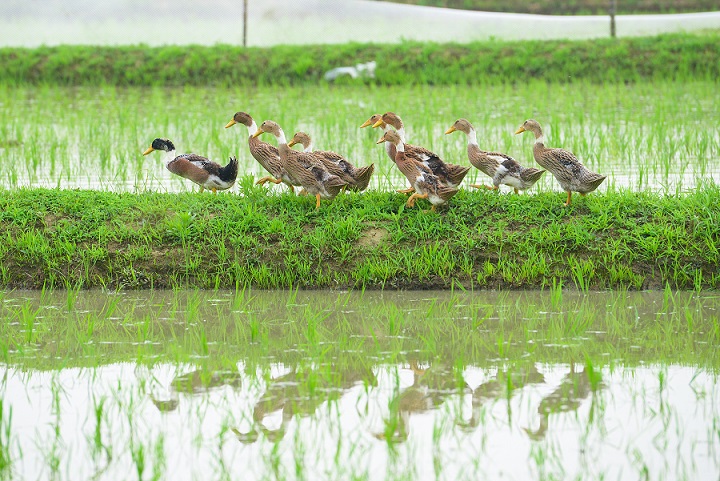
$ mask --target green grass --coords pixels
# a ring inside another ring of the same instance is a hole
[[[94,189],[131,192],[192,190],[193,184],[173,175],[164,168],[159,154],[141,156],[156,136],[172,138],[180,152],[195,152],[222,163],[232,154],[239,159],[241,172],[259,177],[266,174],[248,152],[245,127],[222,128],[237,110],[246,110],[260,123],[267,118],[278,121],[288,135],[302,129],[312,135],[316,148],[340,152],[357,165],[376,164],[371,188],[389,191],[405,186],[405,179],[376,142],[381,134],[376,130],[358,128],[373,113],[393,110],[403,117],[409,142],[432,149],[448,162],[467,165],[466,140],[462,133],[443,134],[458,117],[466,117],[475,125],[481,147],[511,155],[524,165],[533,166],[531,135],[512,135],[526,118],[535,118],[542,124],[549,146],[569,149],[591,169],[609,176],[599,190],[610,188],[678,194],[692,190],[702,181],[720,181],[717,159],[720,155],[720,138],[716,130],[708,127],[708,119],[714,118],[720,95],[716,82],[680,82],[658,81],[627,85],[614,84],[596,85],[585,83],[557,84],[534,80],[520,86],[502,85],[471,87],[460,85],[440,87],[418,86],[376,87],[372,86],[220,88],[21,87],[0,87],[0,185],[9,189],[23,186]],[[558,191],[557,181],[547,174],[528,192]],[[466,183],[490,183],[480,172],[472,168]]]
[[[379,191],[344,195],[314,211],[313,199],[271,194],[265,188],[253,186],[251,178],[242,178],[239,194],[122,194],[92,191],[25,189],[0,192],[0,233],[1,285],[7,287],[95,287],[122,288],[177,287],[226,288],[246,285],[263,288],[293,287],[316,288],[546,288],[558,282],[581,290],[620,287],[635,289],[671,287],[686,289],[717,288],[720,277],[718,205],[720,188],[709,184],[687,195],[671,196],[615,191],[578,198],[570,208],[562,207],[563,193],[512,196],[480,191],[459,193],[446,210],[437,214],[404,208],[404,195]]]
[[[569,0],[565,1],[543,0],[528,1],[518,0],[507,1],[487,0],[386,0],[393,2],[407,4],[449,8],[471,10],[556,15],[602,15],[608,13],[610,0]],[[710,0],[663,0],[659,1],[637,0],[617,0],[617,14],[677,13],[715,11],[719,9],[717,2]]]
[[[693,79],[714,80],[720,76],[720,50],[717,32],[704,35],[672,34],[658,37],[572,41],[495,41],[466,44],[403,43],[399,45],[367,44],[356,43],[326,46],[281,46],[270,48],[245,48],[223,45],[208,47],[195,46],[179,47],[100,47],[72,46],[0,49],[0,84],[17,85],[217,86],[288,85],[316,85],[328,69],[347,64],[350,58],[355,63],[377,60],[376,79],[368,82],[379,85],[406,85],[410,84],[449,85],[521,84],[532,78],[555,82],[573,82],[578,81],[622,83],[643,81],[648,79],[687,80]]]

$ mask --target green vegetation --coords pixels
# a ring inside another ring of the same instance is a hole
[[[0,361],[27,370],[57,370],[61,355],[62,368],[87,368],[116,363],[133,362],[141,364],[198,362],[207,371],[232,370],[241,359],[251,369],[273,362],[294,366],[309,364],[324,365],[332,358],[368,371],[373,365],[415,361],[422,364],[438,362],[461,371],[467,366],[491,368],[504,361],[551,364],[590,359],[599,364],[621,360],[625,368],[663,363],[696,366],[717,373],[720,368],[718,309],[718,297],[666,289],[655,292],[604,292],[582,293],[556,285],[544,291],[464,292],[460,290],[436,292],[352,292],[285,290],[259,291],[240,287],[237,291],[150,290],[141,292],[120,292],[71,289],[0,293],[0,317],[7,321],[0,324]],[[347,349],[358,338],[358,351]]]
[[[467,165],[466,140],[462,134],[443,135],[445,131],[458,117],[466,117],[475,125],[481,147],[510,154],[525,165],[532,166],[532,137],[512,134],[527,117],[540,120],[549,144],[573,151],[590,169],[610,176],[600,188],[624,188],[677,195],[695,188],[700,181],[720,181],[717,160],[720,156],[720,143],[715,129],[707,128],[708,119],[714,118],[720,95],[716,82],[653,82],[595,85],[585,83],[559,84],[531,81],[520,86],[500,85],[477,88],[462,86],[404,86],[377,88],[373,86],[218,88],[21,87],[0,87],[0,185],[12,189],[24,186],[93,189],[120,191],[189,191],[194,185],[166,171],[158,154],[145,157],[141,154],[155,137],[170,137],[181,152],[195,152],[224,163],[231,154],[239,159],[241,172],[258,177],[266,174],[248,152],[245,127],[222,128],[237,110],[246,110],[259,122],[268,118],[278,121],[288,135],[300,129],[311,134],[317,148],[337,151],[358,165],[376,164],[371,189],[390,191],[404,187],[407,182],[376,141],[381,137],[377,130],[358,128],[371,114],[393,110],[403,117],[409,142],[429,148],[450,162]],[[559,190],[557,182],[548,174],[528,194]],[[490,183],[482,173],[472,168],[465,183]]]
[[[253,186],[251,177],[242,178],[239,194],[118,194],[106,192],[29,189],[0,192],[0,282],[2,286],[38,288],[43,286],[133,288],[194,286],[204,288],[221,288],[246,285],[263,288],[294,287],[325,288],[493,288],[548,287],[558,282],[584,290],[603,288],[717,288],[720,281],[720,210],[720,188],[709,184],[683,196],[662,196],[621,191],[593,194],[564,209],[559,193],[511,196],[487,192],[460,192],[446,211],[436,214],[405,208],[403,195],[381,192],[342,195],[316,212],[309,198],[269,194],[266,188]]]
[[[129,465],[140,479],[426,479],[416,474],[434,472],[432,479],[475,480],[480,472],[494,479],[621,479],[629,473],[648,480],[665,480],[666,445],[680,460],[672,469],[674,479],[689,480],[716,468],[720,355],[719,298],[687,292],[571,293],[556,286],[545,292],[410,292],[234,291],[174,291],[116,292],[84,291],[0,292],[0,357],[6,367],[0,387],[3,403],[0,412],[0,476],[7,478],[89,479],[99,472],[107,480],[127,479]],[[525,462],[497,463],[502,456]],[[383,465],[381,476],[367,467]]]
[[[681,34],[642,38],[604,39],[577,41],[496,41],[467,44],[404,43],[399,45],[357,44],[322,46],[282,46],[270,48],[242,48],[223,45],[210,47],[98,47],[76,46],[44,47],[35,49],[15,48],[0,48],[0,85],[69,85],[166,86],[210,85],[232,87],[260,85],[315,85],[329,68],[373,60],[377,61],[376,80],[368,81],[380,85],[427,84],[431,85],[520,83],[533,79],[555,82],[581,81],[622,83],[653,79],[683,80],[696,79],[715,80],[720,77],[720,35],[710,33],[706,35]]]
[[[398,3],[469,10],[541,14],[552,15],[580,15],[584,14],[597,15],[607,14],[612,0],[566,0],[562,1],[548,0],[505,0],[501,1],[495,0],[382,0]],[[665,13],[678,13],[712,11],[720,10],[720,5],[713,0],[617,0],[617,14]]]

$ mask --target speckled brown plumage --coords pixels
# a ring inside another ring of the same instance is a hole
[[[366,189],[374,169],[374,164],[365,167],[357,168],[340,154],[330,151],[312,151],[312,141],[309,135],[304,132],[296,132],[288,145],[291,147],[295,144],[301,144],[306,152],[311,151],[314,156],[319,159],[330,173],[339,177],[345,181],[348,185],[348,189],[354,191],[362,191]]]
[[[311,195],[316,196],[316,208],[320,207],[320,198],[333,199],[347,183],[337,176],[329,173],[322,163],[312,153],[300,152],[294,150],[289,147],[283,131],[278,124],[269,120],[265,120],[254,135],[256,137],[265,132],[273,134],[278,140],[278,149],[283,166],[293,182],[297,182]]]
[[[416,192],[411,195],[406,204],[409,207],[413,207],[415,203],[415,198],[424,198],[430,201],[432,205],[432,210],[435,210],[436,206],[444,204],[458,192],[457,188],[451,187],[445,184],[425,165],[405,155],[403,142],[398,132],[389,129],[377,143],[390,142],[394,144],[397,152],[395,162],[399,169],[406,177]]]
[[[459,165],[446,163],[435,153],[425,148],[413,145],[407,144],[405,137],[404,124],[398,115],[392,112],[386,112],[373,126],[389,125],[396,129],[400,136],[403,142],[406,156],[427,166],[433,174],[437,176],[442,183],[450,187],[457,187],[462,181],[469,171],[470,167]],[[388,149],[388,155],[396,155],[394,148]]]
[[[529,119],[516,131],[516,135],[526,131],[533,132],[536,139],[533,149],[534,157],[537,163],[553,174],[567,194],[566,206],[571,203],[571,192],[579,192],[582,196],[593,191],[603,182],[606,176],[591,171],[584,166],[571,151],[559,148],[547,148],[544,144],[544,139],[541,127],[537,121]]]
[[[515,159],[506,154],[481,150],[478,144],[475,129],[468,120],[460,118],[444,133],[449,134],[456,131],[460,131],[466,134],[468,139],[467,152],[470,163],[476,168],[493,179],[493,183],[495,190],[502,184],[513,187],[516,193],[520,190],[524,190],[535,184],[545,171],[531,167],[527,168],[518,163]],[[475,187],[487,187],[482,185],[471,185]]]
[[[245,125],[248,129],[249,135],[248,141],[250,153],[272,177],[263,177],[256,183],[263,184],[269,181],[276,184],[282,182],[286,184],[293,191],[293,185],[300,185],[294,184],[283,167],[281,162],[278,148],[252,135],[257,131],[257,125],[250,115],[244,112],[237,112],[232,119],[225,127],[229,128],[237,123]]]

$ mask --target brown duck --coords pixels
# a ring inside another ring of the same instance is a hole
[[[167,139],[156,138],[148,149],[144,150],[143,155],[147,155],[156,150],[166,152],[165,161],[167,169],[174,174],[192,181],[201,187],[201,192],[206,188],[212,190],[214,194],[219,190],[226,190],[233,186],[236,180],[238,172],[238,160],[234,157],[230,157],[228,164],[224,167],[206,158],[196,154],[184,154],[176,155],[176,149],[173,143]]]
[[[315,157],[319,159],[330,173],[336,175],[348,183],[348,189],[357,192],[365,190],[368,185],[374,169],[374,163],[368,166],[357,168],[341,155],[331,151],[312,151],[312,138],[306,132],[296,132],[287,146],[291,147],[296,144],[302,145],[305,152],[312,153]]]
[[[330,199],[334,198],[347,183],[337,176],[329,173],[322,163],[310,153],[295,151],[289,147],[284,133],[278,124],[266,119],[252,136],[257,137],[263,133],[270,133],[278,139],[278,149],[283,167],[294,185],[300,185],[311,195],[316,196],[316,209],[319,209],[321,198]]]
[[[377,143],[391,142],[395,145],[396,153],[395,163],[408,180],[415,191],[407,201],[406,206],[413,207],[417,198],[424,198],[431,202],[432,206],[431,210],[435,211],[437,205],[441,205],[445,203],[457,193],[458,189],[446,185],[424,164],[413,159],[405,154],[404,144],[399,132],[388,130]]]
[[[294,192],[293,184],[281,163],[278,148],[253,136],[257,130],[257,124],[250,115],[244,112],[237,112],[231,120],[226,124],[225,129],[239,123],[245,125],[248,129],[249,136],[248,141],[251,154],[270,175],[263,177],[255,183],[263,186],[268,181],[275,184],[284,183],[289,187],[291,192]]]
[[[544,138],[541,127],[537,121],[529,119],[514,133],[519,134],[526,131],[533,132],[536,140],[533,149],[534,157],[537,163],[552,173],[567,193],[567,200],[564,205],[570,205],[572,192],[579,192],[582,196],[593,191],[603,182],[606,176],[590,171],[580,162],[574,154],[567,150],[558,148],[547,148],[544,144]]]
[[[456,131],[465,132],[468,142],[467,149],[468,157],[471,164],[476,168],[493,179],[493,187],[473,183],[470,187],[479,188],[498,189],[500,184],[507,185],[514,188],[514,192],[527,189],[534,185],[545,172],[545,170],[523,167],[514,158],[502,153],[481,150],[477,141],[476,131],[470,122],[464,118],[459,118],[444,134],[449,134]]]
[[[405,143],[405,132],[403,123],[399,116],[392,112],[386,112],[381,118],[373,124],[374,128],[384,126],[390,125],[398,132],[404,144],[406,156],[424,164],[439,178],[441,182],[449,187],[457,187],[470,170],[470,167],[445,163],[438,155],[422,147],[415,146]]]

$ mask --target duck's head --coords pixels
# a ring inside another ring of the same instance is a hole
[[[376,143],[379,144],[385,142],[389,142],[396,146],[402,144],[402,140],[400,135],[396,131],[388,130],[384,134]]]
[[[518,128],[515,134],[519,134],[524,132],[529,131],[534,133],[536,138],[542,137],[542,130],[539,123],[532,119],[528,119]]]
[[[150,147],[143,152],[143,155],[147,155],[154,151],[159,150],[170,152],[175,150],[174,144],[168,139],[155,138]]]
[[[275,121],[267,120],[262,123],[258,129],[252,136],[254,138],[260,135],[265,132],[270,133],[279,138],[281,134],[282,130],[279,125]]]
[[[452,126],[448,128],[445,134],[449,134],[456,131],[461,131],[468,134],[474,129],[471,123],[467,119],[461,118],[456,120]]]
[[[373,126],[374,129],[376,127],[375,123],[379,121],[382,123],[381,124],[376,125],[384,128],[385,127],[384,122],[382,122],[382,115],[380,114],[374,114],[360,126],[360,128],[364,128],[368,126]]]
[[[301,144],[305,150],[310,146],[311,142],[310,136],[304,132],[300,131],[296,132],[288,144],[289,148],[296,144]]]
[[[248,127],[252,125],[253,121],[252,117],[246,113],[241,111],[234,114],[233,118],[226,124],[225,128],[229,128],[238,123],[242,124]]]
[[[392,126],[397,130],[403,129],[403,123],[399,116],[392,112],[387,112],[383,114],[380,120],[375,122],[374,127],[379,127],[384,123]]]

